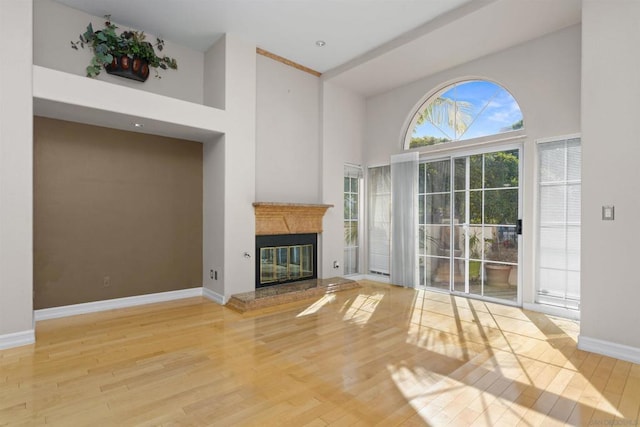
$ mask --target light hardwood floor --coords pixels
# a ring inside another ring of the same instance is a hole
[[[446,295],[365,282],[362,288],[242,315],[200,297],[191,299],[38,322],[36,345],[0,351],[0,425],[124,426],[133,425],[280,425],[297,426],[406,425],[465,426],[638,425],[640,406],[640,365],[576,350],[577,323],[519,309]]]

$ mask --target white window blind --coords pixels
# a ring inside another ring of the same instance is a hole
[[[369,264],[369,272],[388,276],[390,272],[390,238],[391,216],[391,182],[390,165],[368,168],[368,224],[369,254],[368,258]]]
[[[580,298],[580,256],[581,162],[581,143],[579,138],[572,138],[538,144],[538,215],[537,292],[537,302],[578,310]]]

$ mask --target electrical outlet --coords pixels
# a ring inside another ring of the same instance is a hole
[[[213,279],[214,279],[214,271],[212,268],[210,271],[210,278]]]
[[[108,276],[104,276],[103,281],[103,287],[110,287],[111,285],[110,277]]]

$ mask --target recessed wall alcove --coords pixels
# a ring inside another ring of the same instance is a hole
[[[253,289],[253,264],[246,261],[242,254],[253,251],[255,235],[253,209],[250,203],[244,204],[232,199],[229,186],[253,199],[255,190],[255,168],[250,165],[246,170],[233,166],[243,158],[240,154],[255,151],[255,45],[225,35],[208,51],[204,53],[204,74],[211,76],[202,89],[204,103],[191,102],[111,82],[92,78],[33,64],[33,114],[37,116],[109,128],[198,142],[203,144],[203,181],[202,192],[203,216],[201,285],[206,296],[223,304],[231,294]],[[232,112],[204,104],[220,104],[220,92],[223,98],[233,96],[234,108]],[[226,228],[239,228],[232,238],[224,235]],[[240,253],[239,257],[229,257],[228,253]],[[242,69],[242,73],[232,71]],[[239,224],[231,225],[236,220]]]

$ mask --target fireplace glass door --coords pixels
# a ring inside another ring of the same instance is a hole
[[[274,282],[282,282],[298,280],[313,277],[313,249],[312,245],[295,245],[293,246],[265,247],[260,249],[260,284],[265,285]]]
[[[317,234],[297,234],[256,236],[256,288],[297,281],[317,278],[317,271],[316,267],[317,261]]]

